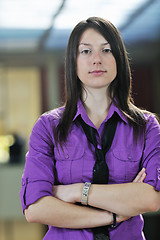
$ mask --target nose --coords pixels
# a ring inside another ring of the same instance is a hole
[[[99,64],[98,65],[102,63],[100,53],[98,52],[94,52],[93,55],[93,62],[94,66],[95,64]]]

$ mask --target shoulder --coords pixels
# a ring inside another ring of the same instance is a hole
[[[64,107],[59,108],[55,109],[54,109],[50,111],[43,113],[36,121],[33,127],[32,132],[33,134],[33,132],[37,132],[37,131],[42,133],[43,132],[53,132],[53,130],[58,124],[64,110]]]
[[[60,108],[54,109],[50,111],[44,113],[40,116],[36,122],[36,123],[41,124],[41,123],[52,124],[54,125],[55,124],[61,119],[64,109],[64,107],[62,107]]]
[[[160,138],[160,125],[158,119],[155,114],[147,112],[144,113],[144,114],[146,121],[146,133],[150,133],[152,132],[153,134],[157,134],[157,132]]]
[[[160,126],[158,117],[154,114],[146,111],[145,110],[144,115],[146,121],[146,125],[149,125],[147,126],[151,125],[155,125]]]

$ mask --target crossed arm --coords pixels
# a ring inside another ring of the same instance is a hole
[[[160,193],[156,191],[152,186],[143,182],[145,176],[145,169],[142,170],[137,176],[132,183],[117,184],[111,185],[103,185],[93,184],[90,189],[88,199],[88,205],[96,208],[106,210],[110,212],[113,212],[119,215],[128,217],[137,215],[145,212],[156,211],[160,208]],[[78,184],[68,185],[67,186],[61,185],[54,187],[53,195],[58,198],[64,201],[73,203],[77,202],[81,202],[81,194],[83,186],[83,182]]]
[[[27,221],[32,222],[37,222],[58,227],[69,228],[89,228],[106,225],[110,225],[113,221],[112,212],[116,212],[117,216],[118,223],[127,219],[131,216],[134,216],[144,212],[151,211],[155,211],[159,208],[160,204],[160,194],[155,191],[153,187],[147,184],[143,183],[145,176],[145,169],[142,169],[133,182],[131,183],[115,185],[92,185],[89,193],[88,202],[89,206],[80,206],[74,203],[81,201],[81,194],[83,186],[83,183],[79,183],[75,184],[54,186],[53,189],[53,197],[49,196],[44,197],[40,199],[36,202],[28,207],[25,211]]]

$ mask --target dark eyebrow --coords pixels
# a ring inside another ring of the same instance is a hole
[[[83,43],[83,42],[78,45],[80,46],[81,45],[88,46],[92,46],[92,44],[88,43]],[[100,45],[104,46],[109,44],[107,41],[106,43],[103,43]]]

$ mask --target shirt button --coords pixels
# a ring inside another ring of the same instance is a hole
[[[22,186],[26,185],[25,184],[24,180],[23,182],[22,180]]]
[[[97,144],[97,148],[100,149],[101,149],[101,148],[100,144]]]
[[[130,156],[128,156],[128,159],[131,160],[133,158]]]
[[[65,158],[68,159],[69,157],[68,153],[67,155],[66,153]]]

